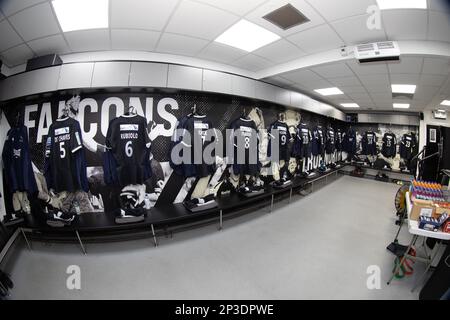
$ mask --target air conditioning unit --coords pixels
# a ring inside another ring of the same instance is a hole
[[[435,119],[446,120],[447,118],[447,111],[445,110],[437,109],[439,110],[434,110],[433,113]]]
[[[386,41],[380,42],[357,45],[354,50],[356,59],[361,63],[366,63],[380,61],[395,61],[400,60],[400,50],[397,42],[393,41]]]

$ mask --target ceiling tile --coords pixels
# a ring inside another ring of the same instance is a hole
[[[4,20],[5,21],[0,22],[0,35],[1,33],[0,42],[0,52],[22,43],[22,41],[20,37],[19,36],[10,25],[8,21]]]
[[[391,93],[385,92],[387,93],[370,93],[370,96],[376,104],[379,101],[388,101],[392,100],[392,93]]]
[[[3,0],[5,1],[0,1],[0,8],[3,13],[7,16],[9,16],[21,10],[29,7],[38,3],[46,1],[47,0]]]
[[[325,20],[319,15],[317,11],[304,0],[269,0],[259,7],[253,11],[248,14],[245,18],[250,21],[255,23],[263,27],[284,37],[290,35],[297,33],[300,31],[308,29],[325,23]],[[285,30],[282,29],[263,18],[267,14],[287,4],[289,3],[307,17],[310,21],[295,27]]]
[[[450,13],[443,13],[439,12],[429,11],[429,21],[428,40],[450,42]]]
[[[109,50],[110,48],[109,30],[88,30],[68,32],[64,34],[67,40],[69,45],[73,52],[94,51],[105,50]]]
[[[387,74],[389,72],[388,71],[386,63],[382,62],[366,63],[362,64],[360,63],[356,60],[351,60],[347,62],[347,64],[356,74],[361,75]]]
[[[313,90],[327,88],[334,87],[328,81],[324,80],[316,80],[318,81],[313,81],[303,82],[299,84],[302,85],[302,86],[311,90]],[[318,94],[319,93],[313,92],[314,94]]]
[[[448,75],[450,72],[450,59],[436,58],[424,58],[424,63],[422,73],[425,74]]]
[[[48,37],[39,39],[28,42],[28,44],[32,49],[38,56],[42,55],[55,53],[58,54],[65,54],[70,52],[70,49],[64,39],[62,35],[56,35]]]
[[[301,57],[306,54],[297,47],[291,43],[281,38],[280,40],[271,44],[265,46],[253,52],[255,54],[277,63],[282,63],[296,59]]]
[[[210,6],[195,2],[189,1],[183,1],[171,18],[169,23],[166,28],[167,33],[168,32],[192,36],[210,40],[214,40],[216,38],[232,25],[241,19],[237,16]]]
[[[434,75],[422,74],[420,78],[420,83],[421,85],[434,86],[442,86],[444,82],[448,77],[448,74],[447,76],[439,75]]]
[[[361,86],[361,82],[354,76],[350,77],[348,77],[334,78],[329,80],[331,83],[337,86]]]
[[[410,74],[415,73],[420,74],[422,69],[423,62],[423,58],[421,57],[407,57],[401,56],[400,61],[394,61],[387,63],[390,73],[396,73],[398,74],[402,73],[406,73]]]
[[[8,18],[11,23],[17,31],[23,38],[26,41],[32,40],[37,38],[56,34],[60,32],[56,18],[53,13],[50,3],[43,3],[24,10]]]
[[[367,89],[367,86],[376,85],[382,85],[390,82],[387,74],[376,74],[374,75],[363,75],[359,76],[359,78],[363,84]]]
[[[333,49],[338,48],[344,44],[334,31],[327,25],[323,25],[316,27],[303,31],[288,37],[287,39],[291,41],[298,46],[304,51],[308,53],[314,53]]]
[[[362,15],[348,18],[331,23],[333,27],[339,35],[343,38],[347,45],[354,45],[371,42],[382,41],[386,40],[386,35],[383,28],[371,30],[367,28],[367,21],[370,15]]]
[[[216,7],[233,13],[237,15],[242,16],[248,13],[255,8],[268,0],[244,0],[246,1],[238,0],[225,0],[227,1],[219,0],[197,0],[200,2],[211,5]]]
[[[295,83],[300,84],[305,83],[309,81],[321,81],[324,79],[322,78],[311,71],[306,69],[301,69],[299,70],[293,71],[288,73],[282,74],[282,77],[294,82]]]
[[[408,10],[386,10],[382,11],[382,18],[385,29],[390,40],[426,40],[427,34],[427,10],[420,10],[410,9]]]
[[[200,39],[184,36],[167,33],[164,33],[161,38],[156,51],[174,54],[185,55],[190,56],[194,56],[208,44],[208,41]]]
[[[129,50],[150,51],[154,50],[158,40],[160,36],[160,32],[143,30],[135,30],[115,29],[111,31],[111,37],[112,49],[119,50]]]
[[[352,76],[354,75],[351,69],[349,69],[347,65],[344,63],[334,63],[332,64],[324,65],[312,68],[310,69],[313,71],[317,73],[321,76],[325,78],[330,78],[347,77]]]
[[[430,100],[437,94],[438,94],[440,87],[436,86],[419,86],[416,91],[414,95],[414,99],[421,100]]]
[[[161,0],[129,0],[125,1],[121,0],[110,0],[110,5],[111,17],[110,26],[113,28],[130,28],[145,29],[157,31],[161,31],[166,24],[178,1],[179,0],[164,0],[162,3]]]
[[[273,76],[275,77],[271,77],[264,80],[273,84],[279,85],[283,87],[292,86],[294,83],[291,81],[287,79],[280,76]]]
[[[3,52],[1,54],[2,57],[5,62],[5,64],[11,67],[21,64],[25,63],[28,59],[33,58],[33,53],[26,44],[22,44],[22,45],[17,46]]]
[[[391,83],[394,84],[416,84],[416,86],[419,82],[419,79],[420,75],[418,74],[392,74],[390,75]]]
[[[366,93],[366,89],[362,86],[358,85],[360,86],[339,86],[340,90],[341,90],[345,93]]]
[[[392,94],[392,91],[390,83],[383,83],[385,84],[371,85],[366,86],[366,88],[371,94],[374,93],[387,93]]]
[[[348,93],[347,96],[349,96],[351,99],[361,101],[372,101],[370,95],[366,93]]]
[[[203,50],[198,55],[198,57],[214,61],[225,63],[229,63],[236,60],[241,57],[248,54],[248,52],[229,46],[214,42],[212,42]]]
[[[326,20],[331,21],[344,18],[346,17],[365,14],[369,6],[376,4],[375,0],[339,0],[339,4],[335,3],[332,3],[328,0],[314,0],[310,2],[312,6],[316,8],[316,9]]]
[[[250,54],[232,63],[233,65],[238,67],[241,68],[252,71],[256,71],[269,67],[273,65],[273,63],[263,58],[256,56],[252,54]]]

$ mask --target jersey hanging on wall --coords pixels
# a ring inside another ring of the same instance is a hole
[[[416,137],[410,134],[404,134],[401,141],[400,146],[400,154],[401,158],[408,160],[409,160],[413,157],[415,148],[416,148],[417,144]]]
[[[376,146],[377,138],[375,133],[371,131],[367,131],[363,136],[361,141],[362,147],[362,154],[365,155],[376,155],[377,153],[377,148]]]
[[[229,128],[231,129],[232,133],[230,138],[232,139],[231,144],[233,147],[233,170],[235,174],[243,174],[254,175],[258,173],[260,168],[259,159],[259,139],[256,125],[253,120],[241,117],[232,122]]]
[[[383,137],[382,153],[385,157],[390,158],[392,158],[396,156],[397,139],[396,138],[395,134],[391,133],[385,133]]]
[[[356,133],[354,129],[353,128],[349,128],[347,132],[345,134],[343,140],[343,150],[349,154],[350,155],[355,155],[357,150],[357,142]]]
[[[335,133],[335,147],[338,152],[343,151],[343,134],[340,129],[337,129]]]
[[[324,155],[325,151],[325,142],[326,144],[325,138],[325,134],[322,127],[321,126],[317,126],[313,131],[312,136],[312,155],[315,156],[320,155]]]
[[[288,150],[289,136],[289,129],[288,125],[284,122],[277,120],[269,127],[269,139],[267,155],[270,157],[272,156],[272,143],[278,144],[278,148],[279,152],[278,159],[281,160],[288,161],[290,157]],[[275,140],[277,134],[278,136],[277,141],[273,141]]]
[[[105,183],[115,183],[122,187],[134,184],[141,184],[151,177],[150,148],[150,140],[146,130],[147,126],[147,122],[144,117],[134,114],[125,114],[110,121],[106,137],[106,146],[107,150],[105,154],[104,165]]]
[[[27,129],[24,125],[19,127],[13,127],[8,131],[6,140],[4,146],[2,156],[6,177],[6,181],[12,193],[17,191],[26,192],[30,195],[37,191],[37,187],[30,157]]]
[[[65,117],[56,120],[50,127],[46,143],[45,160],[45,175],[47,183],[49,189],[53,189],[57,192],[67,191],[72,192],[81,190],[88,191],[88,185],[86,173],[86,162],[82,142],[81,131],[79,122],[69,117]]]
[[[185,177],[205,177],[214,173],[215,169],[215,161],[209,161],[204,156],[205,148],[216,142],[216,135],[215,130],[212,124],[205,115],[191,114],[179,120],[176,129],[172,138],[172,149],[181,143],[178,154],[171,154],[170,159],[170,163],[175,172]],[[178,157],[180,161],[174,161],[173,156]],[[215,155],[213,152],[210,156],[214,159]]]
[[[327,129],[326,134],[326,146],[325,150],[327,154],[332,154],[334,153],[336,149],[335,142],[335,131],[331,127]]]
[[[307,158],[311,156],[311,145],[312,135],[310,130],[306,124],[302,123],[301,123],[297,126],[296,133],[296,138],[294,143],[293,152],[293,156],[297,158]]]

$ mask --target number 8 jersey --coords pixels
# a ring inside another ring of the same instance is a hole
[[[82,142],[80,126],[78,122],[70,117],[58,119],[50,126],[48,136],[46,141],[45,156],[45,177],[47,182],[48,188],[60,192],[65,191],[72,192],[80,190],[88,191],[88,187],[86,173],[86,164]]]
[[[110,171],[115,178],[111,179],[115,182],[118,182],[121,187],[133,184],[141,184],[151,176],[150,162],[150,140],[146,130],[147,126],[147,122],[144,117],[136,115],[123,115],[112,120],[109,125],[106,138],[107,153],[112,154],[114,165],[105,166],[105,177]]]

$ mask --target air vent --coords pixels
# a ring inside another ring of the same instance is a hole
[[[307,17],[300,12],[300,11],[290,4],[281,7],[271,12],[263,17],[265,19],[272,23],[283,30],[287,30],[294,27],[310,21]]]
[[[408,100],[412,100],[414,96],[414,94],[402,93],[392,93],[392,98],[395,99],[404,100],[404,99]]]

